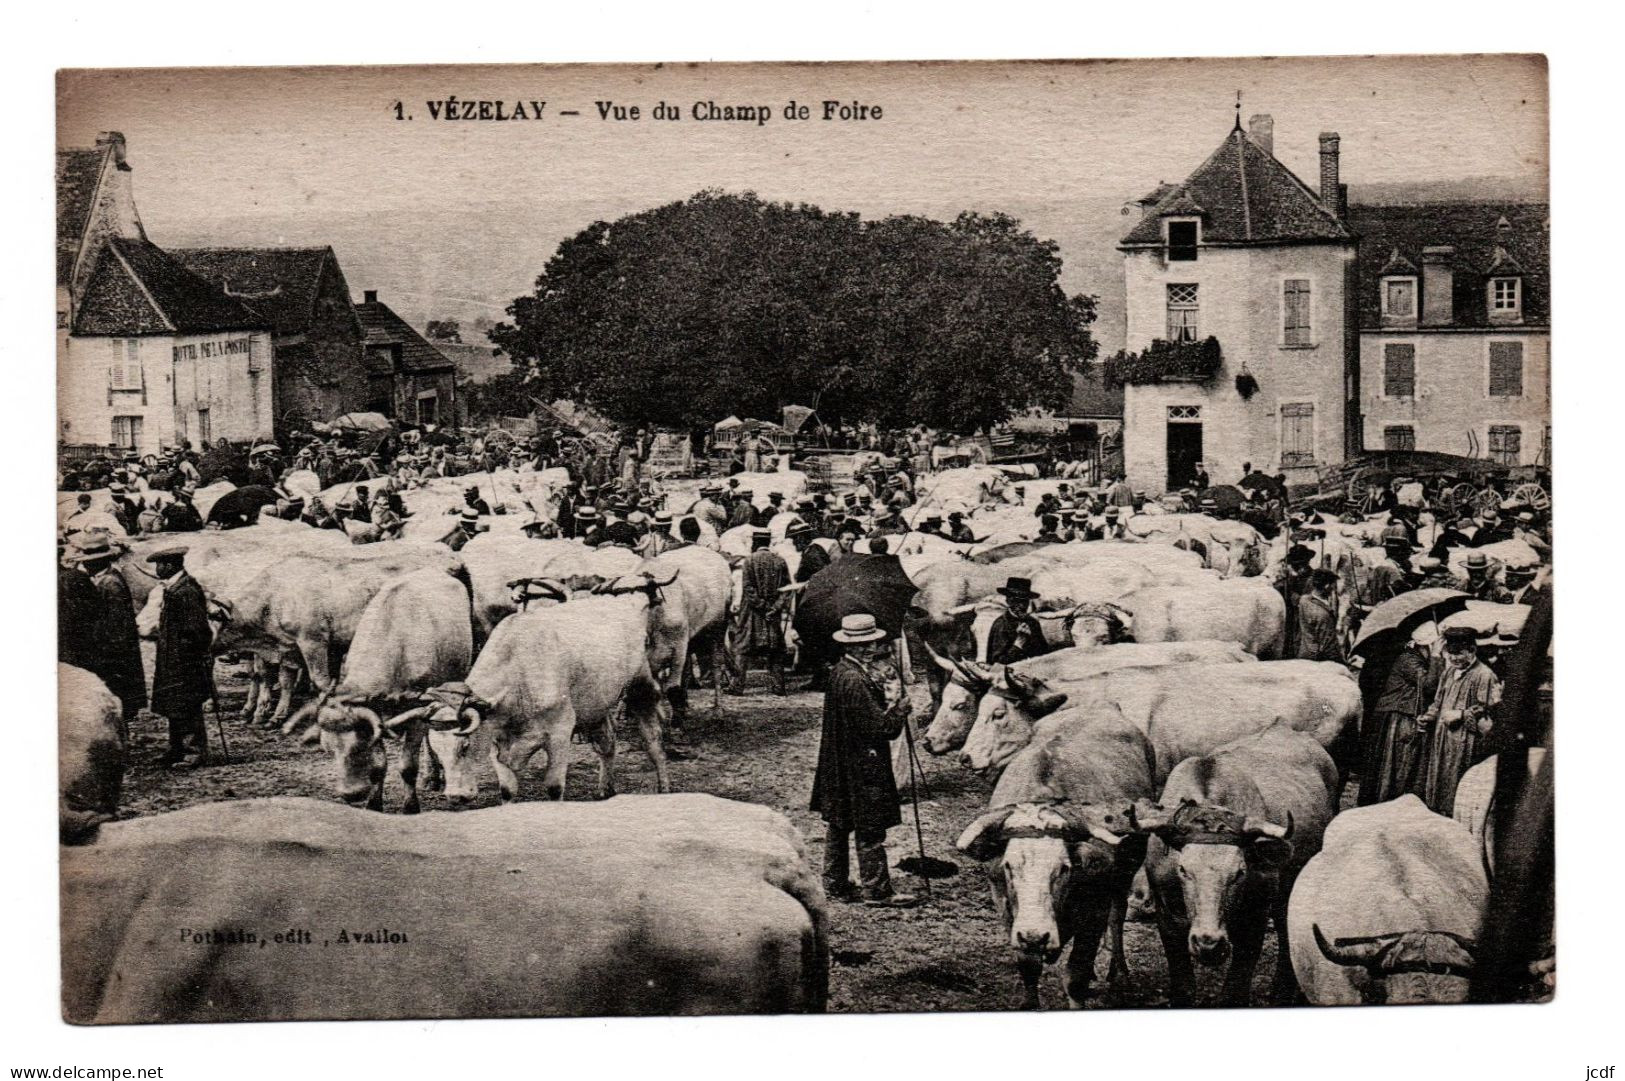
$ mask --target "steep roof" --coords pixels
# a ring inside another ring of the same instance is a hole
[[[1447,260],[1453,272],[1453,327],[1484,327],[1489,325],[1485,290],[1488,277],[1522,274],[1522,326],[1550,324],[1550,209],[1547,203],[1478,202],[1422,205],[1351,205],[1349,223],[1360,239],[1357,261],[1359,318],[1361,328],[1381,328],[1380,282],[1395,254],[1424,270],[1423,248],[1446,246],[1455,248]]]
[[[56,278],[58,286],[68,284],[83,236],[94,206],[96,194],[105,161],[111,150],[105,146],[91,149],[66,149],[56,151],[57,237],[57,261]]]
[[[330,247],[305,248],[211,248],[169,249],[169,253],[187,269],[211,282],[225,293],[271,319],[278,333],[287,334],[305,331],[313,318],[323,270],[328,260],[335,258]]]
[[[384,375],[388,369],[382,369],[375,356],[375,347],[399,346],[402,370],[408,373],[423,373],[455,370],[454,362],[440,352],[384,303],[375,300],[356,304],[354,308],[366,334],[364,343],[369,371]]]
[[[1162,218],[1169,216],[1198,216],[1202,222],[1201,238],[1204,245],[1239,245],[1349,241],[1350,231],[1323,205],[1314,191],[1236,126],[1207,160],[1180,184],[1164,189],[1148,213],[1120,242],[1123,247],[1163,245]]]
[[[74,334],[128,336],[168,333],[205,333],[228,330],[269,329],[272,322],[191,272],[150,241],[127,238],[110,238],[98,254],[83,297],[74,317]]]

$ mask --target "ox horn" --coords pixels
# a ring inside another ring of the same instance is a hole
[[[331,692],[324,691],[302,705],[285,720],[281,728],[281,734],[289,736],[299,725],[312,718],[328,700]]]
[[[369,742],[374,742],[383,737],[386,731],[384,723],[377,713],[369,707],[362,705],[349,705],[348,709],[372,726],[372,734]]]
[[[1249,835],[1265,837],[1277,840],[1289,840],[1293,834],[1295,827],[1292,814],[1288,810],[1285,826],[1280,826],[1263,819],[1250,816],[1244,819],[1243,831]]]
[[[482,716],[478,710],[470,707],[466,707],[459,712],[459,718],[465,719],[465,724],[451,731],[453,735],[461,737],[471,736],[480,726],[482,722]]]
[[[680,573],[680,568],[672,571],[671,575],[667,578],[663,580],[659,580],[649,573],[644,571],[643,575],[648,585],[657,588],[664,588],[672,584],[676,580]]]
[[[419,706],[394,715],[386,721],[381,721],[381,728],[393,734],[419,717],[424,716],[431,712],[433,707]],[[359,707],[356,712],[361,712]]]
[[[1015,808],[1015,805],[1005,805],[985,812],[968,825],[955,842],[956,848],[975,859],[985,861],[995,858],[1003,848],[1004,840],[1001,832],[1006,820]]]
[[[1340,938],[1329,943],[1317,923],[1310,925],[1318,948],[1327,959],[1339,965],[1349,965],[1370,966],[1376,964],[1382,956],[1398,939],[1398,935],[1368,936]]]
[[[957,662],[951,661],[935,651],[929,644],[925,642],[924,647],[935,664],[951,676],[960,669]]]
[[[1133,821],[1129,815],[1120,815],[1112,808],[1089,804],[1069,806],[1063,802],[1054,808],[1068,824],[1067,840],[1082,840],[1086,835],[1112,846],[1120,844],[1126,835],[1115,828],[1120,825],[1127,831],[1132,829]]]

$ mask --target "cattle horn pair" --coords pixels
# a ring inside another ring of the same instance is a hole
[[[1053,808],[1068,823],[1067,840],[1076,841],[1093,838],[1116,847],[1135,826],[1131,808],[1096,804],[1074,804],[1061,800]]]
[[[1386,954],[1404,938],[1404,933],[1393,932],[1380,935],[1343,937],[1328,941],[1318,924],[1312,924],[1312,931],[1317,947],[1327,959],[1339,965],[1360,966],[1371,968],[1381,965]],[[1475,947],[1473,940],[1453,932],[1437,931],[1415,932],[1423,936],[1437,936],[1450,940],[1466,954],[1469,967]]]
[[[971,688],[984,687],[992,683],[992,674],[982,670],[972,662],[968,662],[958,658],[952,659],[946,658],[939,654],[927,643],[925,649],[936,664],[951,677],[956,677]]]
[[[1037,678],[1025,676],[1005,666],[1002,675],[1002,684],[1008,696],[1019,702],[1030,716],[1035,719],[1043,717],[1060,708],[1068,699],[1068,693],[1052,691],[1047,684]]]

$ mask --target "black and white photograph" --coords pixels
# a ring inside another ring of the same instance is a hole
[[[1557,986],[1553,683],[1554,506],[1553,445],[1547,59],[1497,55],[742,64],[63,68],[55,83],[56,504],[61,1020],[67,1025],[1509,1004],[1508,1025],[1547,1009]]]

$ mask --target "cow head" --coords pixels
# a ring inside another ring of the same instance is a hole
[[[1370,978],[1361,987],[1362,996],[1371,1004],[1459,1003],[1466,1001],[1474,962],[1474,941],[1446,931],[1413,931],[1327,940],[1317,923],[1312,926],[1315,943],[1324,957],[1338,965],[1363,967]]]
[[[974,859],[999,862],[992,871],[995,891],[1009,927],[1011,947],[1022,954],[1041,956],[1046,963],[1056,961],[1069,935],[1062,932],[1058,915],[1067,909],[1070,895],[1095,877],[1120,869],[1119,844],[1132,830],[1132,817],[1128,805],[1084,804],[1058,800],[1014,804],[992,809],[971,822],[956,842],[958,848]]]
[[[1132,613],[1113,603],[1085,603],[1077,606],[1067,616],[1067,633],[1074,648],[1091,650],[1123,640],[1125,630],[1132,618]]]
[[[1036,721],[1054,711],[1066,702],[1068,694],[1054,691],[1040,679],[1024,676],[1005,667],[979,702],[977,717],[966,739],[960,761],[962,765],[977,771],[993,770],[1003,766],[1030,741],[1032,728]]]
[[[335,781],[337,794],[347,803],[382,811],[384,778],[387,766],[387,756],[383,743],[384,725],[378,714],[366,705],[325,693],[313,703],[321,747],[333,760],[336,771]]]
[[[431,696],[431,702],[423,716],[429,746],[444,770],[445,796],[454,805],[465,805],[478,795],[478,780],[473,768],[472,737],[483,722],[483,710],[489,705],[473,695],[459,701],[455,698]],[[384,723],[386,728],[404,723],[407,714],[401,714]]]
[[[557,579],[541,577],[521,577],[507,582],[510,593],[510,598],[519,611],[527,611],[532,604],[551,603],[565,603],[569,598],[568,584]]]
[[[650,607],[654,607],[663,602],[664,596],[662,590],[673,583],[680,574],[680,570],[674,570],[669,577],[662,579],[647,571],[640,571],[607,581],[595,588],[593,592],[603,595],[620,596],[644,593]]]
[[[1230,955],[1229,928],[1247,906],[1249,892],[1258,888],[1255,879],[1267,875],[1291,853],[1290,839],[1294,828],[1290,812],[1284,827],[1255,816],[1245,816],[1224,808],[1185,800],[1173,810],[1142,799],[1133,808],[1136,829],[1155,836],[1170,849],[1169,857],[1177,862],[1177,877],[1189,923],[1188,948],[1192,959],[1200,964],[1223,965]]]
[[[993,674],[991,669],[973,662],[945,659],[927,644],[925,648],[933,661],[947,677],[937,711],[924,735],[923,744],[930,753],[940,755],[962,746],[976,718],[979,701],[992,684]]]

